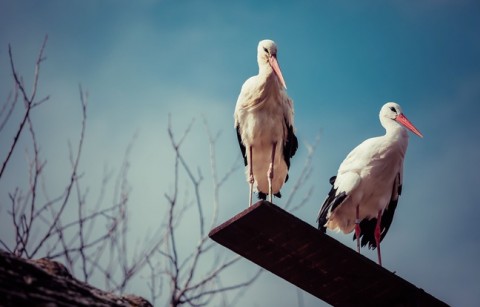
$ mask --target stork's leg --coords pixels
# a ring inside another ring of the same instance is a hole
[[[356,211],[355,228],[355,232],[357,247],[357,252],[360,253],[360,236],[361,232],[360,227],[359,209],[359,205],[356,206]]]
[[[379,265],[382,266],[381,253],[380,247],[381,233],[381,226],[382,210],[379,210],[377,218],[376,228],[375,226],[374,235],[375,239],[377,248],[378,262]]]
[[[249,159],[248,163],[249,167],[249,207],[253,206],[252,205],[253,183],[254,183],[253,168],[253,158],[252,154],[253,154],[252,146],[249,146]]]
[[[273,203],[272,182],[272,181],[274,177],[274,162],[275,158],[276,144],[278,143],[274,142],[272,146],[271,161],[268,172],[268,178],[269,190],[269,194],[270,202]]]

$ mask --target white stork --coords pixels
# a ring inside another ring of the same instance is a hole
[[[257,56],[259,71],[258,75],[250,77],[243,85],[236,104],[234,115],[234,122],[240,147],[245,163],[247,180],[250,186],[249,197],[249,206],[252,205],[253,184],[256,183],[259,199],[266,199],[266,195],[270,195],[270,203],[273,195],[281,198],[280,189],[287,180],[290,161],[298,147],[298,142],[294,133],[293,120],[293,102],[287,95],[285,82],[277,60],[277,45],[271,40],[263,40],[258,43]]]
[[[368,139],[353,149],[339,167],[337,175],[329,180],[332,187],[318,215],[318,226],[324,233],[327,229],[334,230],[340,230],[346,234],[355,230],[353,239],[357,241],[357,251],[360,252],[360,237],[362,247],[368,244],[369,248],[377,248],[379,266],[381,263],[380,243],[390,227],[402,187],[403,173],[403,163],[408,144],[408,134],[406,128],[421,137],[424,137],[403,114],[399,104],[392,102],[387,102],[381,109],[379,113],[380,121],[386,131],[385,135]]]

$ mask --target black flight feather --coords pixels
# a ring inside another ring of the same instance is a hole
[[[326,227],[324,226],[327,221],[328,212],[331,212],[343,202],[348,195],[343,191],[336,196],[337,189],[334,188],[334,184],[337,176],[332,176],[329,181],[332,187],[328,194],[328,195],[324,202],[318,215],[317,221],[318,223],[318,227],[324,234],[326,231]]]
[[[242,158],[243,156],[245,166],[247,166],[248,163],[246,153],[246,148],[242,141],[240,131],[240,125],[237,125],[236,129],[237,137],[240,149],[242,153]]]
[[[295,154],[298,148],[298,140],[294,133],[292,125],[288,125],[288,123],[286,119],[285,118],[285,122],[287,129],[287,138],[283,148],[283,154],[285,162],[287,166],[288,170],[290,166],[290,160]]]

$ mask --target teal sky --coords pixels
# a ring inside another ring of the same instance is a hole
[[[287,196],[305,160],[308,146],[319,136],[320,142],[314,157],[312,175],[301,193],[313,187],[312,197],[295,215],[314,226],[317,212],[329,189],[328,181],[350,150],[363,140],[384,133],[377,117],[380,107],[387,101],[399,102],[407,116],[424,135],[423,140],[411,134],[405,165],[404,189],[393,224],[382,246],[384,266],[452,306],[480,306],[480,241],[476,232],[480,209],[476,191],[480,182],[480,125],[478,119],[480,108],[480,3],[467,0],[369,1],[249,1],[240,2],[214,1],[97,0],[81,1],[23,1],[1,0],[0,8],[0,101],[4,102],[12,86],[7,44],[12,46],[16,64],[27,84],[31,84],[33,65],[44,36],[48,33],[47,58],[41,68],[40,96],[50,94],[50,100],[34,114],[44,157],[48,160],[47,174],[52,192],[61,191],[68,159],[68,141],[77,140],[80,128],[79,83],[89,92],[88,124],[85,149],[81,166],[85,173],[84,185],[95,187],[101,180],[103,165],[119,168],[126,147],[134,135],[138,133],[131,156],[132,220],[139,235],[149,222],[153,224],[164,193],[171,188],[168,163],[173,157],[166,134],[168,113],[179,133],[196,117],[195,130],[186,147],[187,157],[207,174],[209,170],[208,148],[202,122],[204,115],[212,131],[222,131],[217,145],[219,170],[225,172],[239,156],[233,126],[233,111],[242,83],[257,72],[256,47],[259,40],[269,38],[277,42],[279,62],[295,107],[295,123],[301,146],[292,163],[291,181],[286,184],[282,193]],[[296,288],[267,272],[247,293],[243,306],[294,306],[297,302]],[[222,194],[221,220],[226,220],[246,207],[248,188],[240,168],[232,177]],[[7,169],[9,181],[0,181],[0,222],[6,217],[9,190],[25,180],[23,148],[19,147],[18,157]],[[12,141],[15,124],[0,133],[0,160],[4,160],[5,148]],[[331,234],[335,238],[354,248],[351,235]],[[304,293],[305,306],[319,306],[319,300]],[[253,271],[254,265],[245,260],[244,269]],[[375,260],[375,253],[365,252],[368,257]],[[9,232],[2,222],[1,233]]]

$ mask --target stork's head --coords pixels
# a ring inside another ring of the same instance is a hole
[[[286,84],[279,66],[277,59],[277,47],[274,41],[270,40],[263,40],[259,42],[257,50],[257,58],[259,66],[261,67],[265,65],[269,65],[272,68],[280,82],[286,90]]]
[[[383,126],[387,129],[390,124],[393,121],[403,126],[417,135],[423,138],[423,136],[420,132],[407,118],[403,113],[402,109],[400,105],[394,102],[388,102],[381,108],[379,116],[381,122]]]

